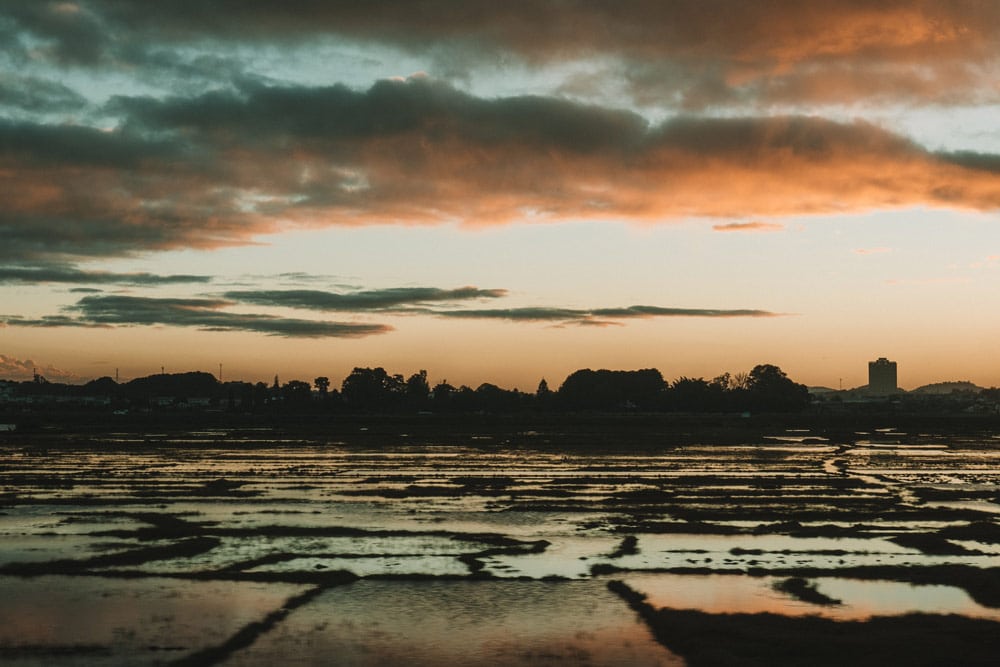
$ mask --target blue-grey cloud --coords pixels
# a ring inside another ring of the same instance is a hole
[[[87,103],[85,98],[77,92],[59,82],[30,76],[0,75],[0,107],[9,107],[28,112],[43,113],[73,111],[85,108]]]
[[[435,315],[448,318],[473,319],[489,319],[515,321],[546,322],[603,326],[610,324],[617,324],[616,320],[644,318],[675,317],[740,318],[778,317],[782,314],[759,309],[713,309],[679,308],[639,305],[634,306],[590,309],[579,309],[552,307],[526,307],[502,309],[476,309],[445,311],[432,311]]]
[[[72,266],[60,265],[40,265],[38,266],[0,266],[0,284],[9,283],[64,283],[87,284],[117,284],[135,286],[147,286],[189,283],[206,283],[211,281],[211,277],[206,275],[175,274],[165,275],[153,274],[145,272],[120,273],[104,271],[84,270]]]
[[[93,327],[155,325],[190,327],[211,331],[246,331],[291,338],[354,338],[391,332],[391,327],[379,324],[321,321],[279,317],[261,314],[234,313],[223,309],[235,305],[232,301],[207,298],[158,298],[118,295],[95,295],[81,298],[76,304],[64,309],[73,315],[49,316],[37,319],[9,317],[4,321],[7,326],[45,327]]]
[[[37,318],[29,318],[17,316],[8,316],[0,321],[8,326],[39,328],[62,328],[66,327],[81,328],[110,328],[109,324],[98,323],[85,320],[64,315],[50,315]]]
[[[484,289],[471,286],[452,289],[445,289],[430,287],[415,287],[391,288],[345,292],[335,292],[316,290],[239,290],[226,292],[224,296],[235,301],[260,305],[286,307],[326,311],[359,311],[382,310],[433,303],[504,297],[508,291],[501,289]]]

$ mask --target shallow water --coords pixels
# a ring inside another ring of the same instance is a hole
[[[889,581],[865,581],[833,577],[817,577],[811,581],[820,592],[841,602],[835,605],[819,605],[801,601],[774,588],[783,579],[779,577],[751,577],[721,574],[708,575],[634,574],[622,578],[627,585],[645,594],[650,603],[659,608],[691,609],[713,613],[770,613],[791,616],[815,615],[842,620],[864,620],[874,616],[896,616],[915,613],[954,614],[1000,621],[1000,609],[987,608],[975,602],[964,591],[950,586],[914,585]]]
[[[362,581],[326,592],[309,605],[297,610],[276,630],[226,661],[226,665],[272,665],[285,663],[291,655],[298,664],[401,665],[428,666],[525,665],[664,666],[685,664],[658,643],[634,614],[624,613],[620,602],[600,582],[586,581],[559,584],[538,582],[402,582]]]
[[[44,576],[28,579],[1,577],[0,584],[4,596],[0,606],[0,656],[4,665],[113,665],[154,664],[182,657],[196,650],[221,643],[246,624],[257,620],[303,587],[289,584],[260,584],[244,582],[204,582],[146,578],[134,581],[91,577]]]
[[[304,665],[333,654],[348,664],[387,664],[406,656],[406,664],[683,664],[606,585],[614,577],[646,595],[654,607],[725,613],[816,615],[846,621],[921,612],[1000,621],[997,572],[1000,549],[1000,456],[994,439],[953,442],[939,435],[907,436],[895,432],[857,446],[830,445],[800,432],[776,435],[766,443],[731,446],[681,446],[658,453],[582,453],[436,446],[371,450],[322,443],[219,447],[192,436],[196,449],[157,436],[163,447],[151,449],[146,435],[129,451],[0,449],[0,661],[4,664],[157,664],[202,651],[201,664],[273,664],[279,655],[296,655]],[[820,593],[843,602],[835,606],[810,604],[774,588],[788,576],[804,576]]]

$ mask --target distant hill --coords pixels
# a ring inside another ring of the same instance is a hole
[[[969,381],[953,381],[951,382],[943,382],[928,384],[911,390],[910,394],[927,395],[945,395],[957,392],[971,392],[978,393],[985,389]]]
[[[809,386],[808,390],[810,394],[824,394],[837,392],[839,390],[831,388],[822,386]]]

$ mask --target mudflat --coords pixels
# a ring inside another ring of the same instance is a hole
[[[0,659],[11,665],[268,664],[291,659],[303,664],[691,664],[991,664],[1000,651],[1000,439],[990,431],[819,428],[721,422],[714,430],[631,422],[615,430],[613,417],[552,431],[469,420],[452,435],[427,422],[357,418],[330,430],[252,427],[60,429],[4,435],[0,454]]]

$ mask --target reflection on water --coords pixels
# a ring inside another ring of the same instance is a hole
[[[990,609],[976,603],[964,591],[950,586],[914,585],[888,581],[864,581],[833,577],[817,577],[811,581],[822,594],[841,602],[837,605],[819,605],[801,601],[777,590],[774,586],[781,581],[781,577],[724,575],[633,574],[622,578],[628,586],[647,595],[648,602],[657,608],[687,609],[716,613],[771,613],[792,616],[815,615],[842,620],[864,620],[874,616],[891,616],[912,613],[954,614],[1000,621],[1000,609]]]
[[[398,582],[362,581],[326,592],[309,605],[295,611],[278,629],[232,657],[226,665],[283,665],[290,655],[301,664],[398,665],[430,666],[451,665],[559,665],[630,666],[684,665],[683,661],[655,642],[649,630],[612,595],[601,582],[589,581],[556,584],[539,582]]]
[[[287,584],[182,581],[153,578],[132,581],[87,577],[44,576],[28,579],[0,577],[0,587],[4,594],[0,602],[0,656],[4,665],[47,665],[56,664],[111,665],[149,664],[177,658],[197,650],[223,642],[245,625],[258,619],[304,587]]]
[[[907,436],[894,432],[859,446],[832,445],[798,432],[762,444],[675,447],[659,452],[602,454],[440,446],[370,450],[325,444],[275,443],[267,448],[240,442],[227,449],[192,438],[200,447],[150,449],[145,435],[134,451],[4,449],[0,482],[0,663],[13,664],[127,664],[164,662],[206,651],[199,664],[276,664],[281,656],[297,655],[305,665],[335,656],[340,664],[684,664],[654,641],[642,620],[605,587],[613,576],[646,595],[654,607],[721,613],[815,615],[844,620],[918,612],[1000,620],[996,561],[1000,548],[1000,455],[993,440],[953,443],[935,435]],[[774,587],[789,576],[801,576],[837,606],[810,604]]]

